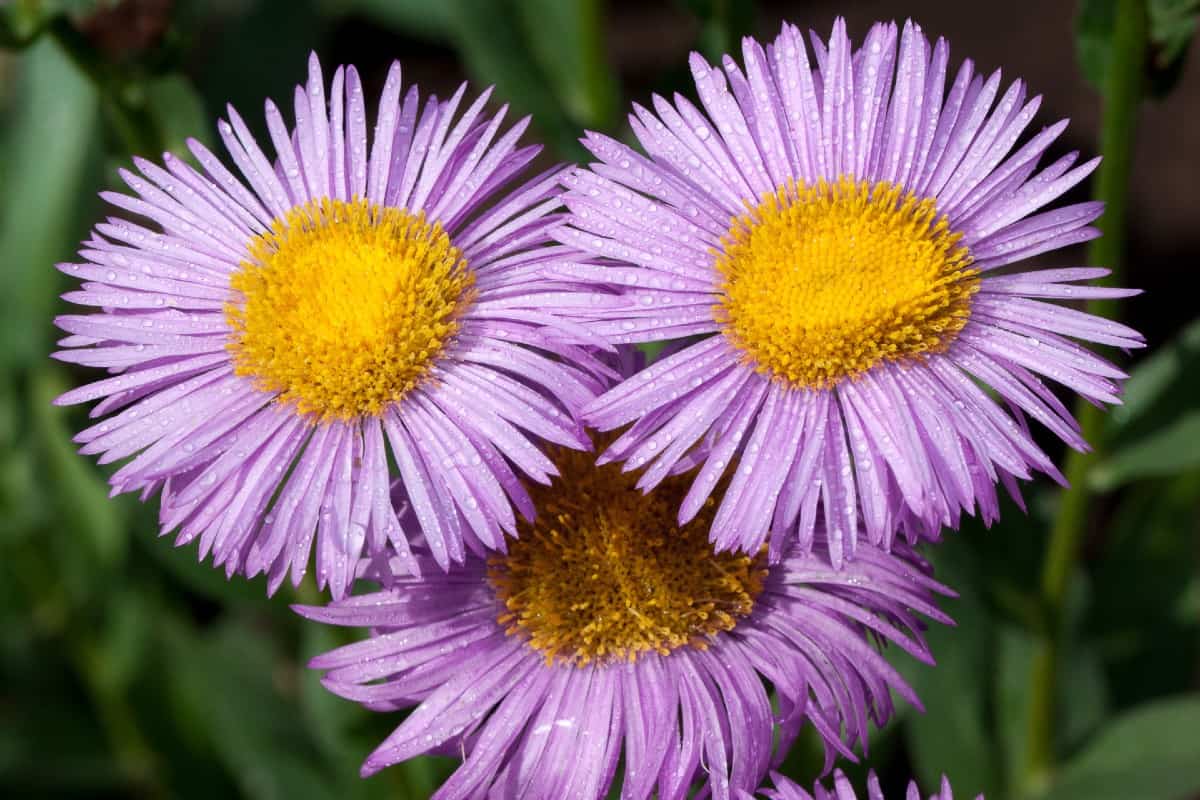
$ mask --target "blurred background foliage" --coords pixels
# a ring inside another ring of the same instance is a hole
[[[1133,357],[1126,404],[1088,422],[1097,452],[1066,465],[1076,481],[1069,494],[1043,480],[1028,487],[1028,515],[1011,505],[990,532],[974,521],[930,553],[941,578],[961,594],[947,605],[959,627],[931,631],[936,671],[896,658],[925,701],[927,714],[907,711],[873,738],[869,760],[893,786],[911,771],[930,789],[944,769],[963,796],[1073,800],[1200,797],[1200,324],[1190,282],[1200,251],[1195,185],[1200,176],[1200,69],[1185,57],[1196,28],[1197,0],[1096,0],[976,5],[943,0],[862,3],[587,0],[0,0],[0,675],[0,793],[5,796],[333,798],[426,798],[453,766],[449,759],[417,759],[363,782],[358,763],[397,721],[331,697],[303,666],[309,656],[338,644],[339,632],[298,622],[287,603],[319,599],[310,585],[268,601],[262,582],[231,581],[155,536],[154,504],[107,496],[105,469],[76,454],[70,439],[86,412],[51,407],[51,398],[84,377],[48,360],[63,281],[53,268],[106,212],[95,196],[135,154],[184,153],[187,136],[212,144],[215,119],[230,100],[257,129],[263,99],[286,97],[313,49],[329,63],[354,61],[376,91],[392,58],[403,58],[406,80],[443,95],[468,76],[532,117],[551,159],[583,158],[575,137],[584,126],[628,137],[622,121],[629,101],[687,88],[686,52],[698,48],[711,58],[735,50],[743,33],[773,34],[782,18],[825,32],[839,12],[859,37],[873,19],[914,17],[985,71],[1001,66],[1048,96],[1040,119],[1074,118],[1063,149],[1103,150],[1109,165],[1092,190],[1111,202],[1104,246],[1043,258],[1040,263],[1125,265],[1124,281],[1149,291],[1117,310],[1147,334],[1151,347]],[[806,783],[820,770],[816,741],[801,740],[785,770]]]

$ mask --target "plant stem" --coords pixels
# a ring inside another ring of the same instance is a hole
[[[1026,789],[1036,790],[1045,784],[1054,765],[1057,676],[1062,653],[1063,613],[1070,581],[1092,506],[1087,477],[1103,451],[1104,416],[1101,410],[1081,399],[1075,407],[1084,438],[1094,449],[1089,452],[1069,451],[1064,472],[1070,486],[1063,492],[1046,551],[1040,588],[1047,621],[1032,666]],[[1092,242],[1087,263],[1111,269],[1105,283],[1121,286],[1129,185],[1137,114],[1142,93],[1147,30],[1145,0],[1118,0],[1109,61],[1103,89],[1103,115],[1100,145],[1104,160],[1097,173],[1095,197],[1105,202],[1105,213],[1099,224],[1104,236]],[[1090,300],[1087,311],[1110,318],[1115,316],[1115,300]]]

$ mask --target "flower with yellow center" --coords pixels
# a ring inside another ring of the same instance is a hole
[[[883,724],[893,712],[892,691],[914,702],[913,693],[875,647],[886,640],[928,663],[919,614],[947,623],[933,601],[944,589],[929,578],[923,561],[901,543],[892,554],[866,545],[845,571],[832,568],[824,533],[818,533],[810,554],[790,545],[770,568],[762,556],[715,552],[706,534],[711,501],[696,520],[681,526],[672,518],[688,482],[675,476],[645,495],[617,465],[597,466],[585,455],[557,449],[550,452],[561,474],[551,485],[529,487],[537,515],[504,554],[472,558],[446,574],[431,569],[416,579],[376,560],[366,575],[384,589],[323,606],[295,609],[310,620],[371,630],[368,640],[319,656],[310,665],[324,671],[324,687],[376,709],[416,708],[365,761],[364,775],[426,752],[461,754],[462,762],[435,797],[527,796],[599,800],[619,786],[622,798],[687,798],[703,785],[714,798],[756,789],[774,758],[781,757],[806,721],[823,737],[831,759],[865,742],[867,719]]]
[[[591,454],[563,451],[557,460],[565,481],[533,488],[532,497],[539,515],[520,529],[520,537],[509,545],[508,554],[491,558],[490,578],[507,611],[498,620],[510,633],[521,635],[552,664],[556,660],[579,664],[635,659],[653,652],[664,656],[685,645],[703,650],[718,634],[732,629],[752,610],[766,574],[762,559],[737,553],[714,553],[705,533],[716,503],[708,503],[698,519],[681,527],[674,520],[680,478],[673,479],[648,496],[636,491],[633,478],[612,465],[593,467]]]
[[[226,306],[226,317],[235,334],[230,345],[237,374],[253,378],[262,390],[277,394],[278,402],[293,403],[299,413],[344,420],[379,414],[429,377],[431,367],[458,330],[458,320],[468,305],[474,278],[461,254],[440,226],[402,209],[376,207],[364,200],[348,202],[326,199],[296,207],[251,243],[247,259],[229,283],[243,298]]]
[[[517,527],[517,509],[531,514],[519,476],[545,484],[555,469],[540,449],[544,441],[575,448],[588,443],[572,415],[601,389],[608,369],[577,345],[595,338],[544,307],[570,283],[550,276],[543,264],[573,255],[552,243],[557,175],[553,171],[511,188],[507,185],[535,156],[538,148],[516,146],[523,123],[497,140],[502,115],[484,116],[487,92],[459,114],[465,86],[444,102],[402,91],[398,64],[388,73],[371,138],[367,133],[362,85],[354,68],[336,70],[328,92],[314,56],[306,86],[297,89],[294,127],[268,102],[266,119],[277,154],[268,159],[234,110],[218,127],[241,180],[201,144],[191,145],[202,172],[168,154],[162,166],[136,159],[137,172],[121,172],[133,194],[106,193],[107,200],[151,223],[111,220],[99,225],[81,253],[84,262],[61,267],[84,284],[66,298],[95,311],[56,320],[70,334],[57,358],[116,373],[63,395],[60,404],[100,400],[97,423],[78,435],[84,452],[100,454],[102,462],[129,459],[111,478],[115,491],[162,492],[161,529],[178,531],[176,543],[192,542],[230,575],[266,573],[268,591],[304,576],[314,549],[317,584],[339,598],[348,591],[362,557],[395,555],[414,570],[407,537],[418,532],[435,564],[444,569],[464,559],[469,548],[498,548]],[[396,514],[413,508],[413,521],[402,525]]]
[[[796,388],[828,388],[887,362],[902,362],[945,351],[968,321],[971,297],[978,289],[977,273],[969,268],[971,258],[944,217],[938,218],[932,199],[920,200],[885,182],[871,184],[844,179],[803,188],[791,183],[766,197],[757,207],[736,220],[723,240],[714,265],[723,278],[716,314],[727,337],[744,353],[744,361],[760,372]]]
[[[976,510],[988,523],[999,515],[999,483],[1020,502],[1017,479],[1059,472],[1028,431],[1031,417],[1074,448],[1086,448],[1077,423],[1042,378],[1048,378],[1099,404],[1118,402],[1123,372],[1072,340],[1129,348],[1142,346],[1142,336],[1127,327],[1047,301],[1128,296],[1131,291],[1087,285],[1105,270],[1082,268],[995,273],[1030,256],[1092,238],[1100,204],[1082,203],[1038,211],[1089,175],[1097,160],[1074,167],[1074,153],[1038,169],[1038,162],[1066,125],[1052,125],[1012,150],[1040,106],[1019,81],[1001,94],[999,72],[985,79],[967,61],[949,81],[947,44],[929,42],[915,24],[877,24],[856,49],[839,18],[826,45],[811,51],[798,29],[788,24],[768,47],[744,40],[744,70],[727,57],[717,69],[695,54],[690,63],[703,110],[682,98],[636,108],[630,123],[646,154],[594,133],[584,140],[598,164],[566,176],[568,221],[555,238],[592,256],[558,270],[580,282],[575,299],[556,310],[616,344],[666,343],[665,357],[600,396],[583,411],[586,423],[605,431],[633,425],[602,457],[644,470],[638,486],[649,491],[670,475],[696,466],[694,482],[679,504],[679,522],[694,519],[721,484],[710,533],[717,548],[756,553],[772,530],[772,555],[790,538],[807,548],[818,525],[826,528],[835,564],[852,557],[862,531],[869,543],[888,548],[896,537],[931,538]]]

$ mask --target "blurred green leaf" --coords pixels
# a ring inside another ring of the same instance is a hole
[[[955,627],[933,625],[926,636],[937,663],[935,668],[906,659],[898,665],[925,705],[925,713],[910,714],[906,719],[907,742],[919,783],[935,787],[943,773],[969,797],[981,791],[993,797],[999,787],[1000,754],[989,735],[987,715],[990,679],[994,672],[993,623],[978,590],[982,583],[969,541],[956,535],[943,542],[930,555],[937,579],[959,592],[959,598],[941,604],[957,623]]]
[[[615,124],[618,93],[615,77],[606,60],[604,0],[451,0],[437,4],[410,2],[389,3],[378,0],[325,0],[326,10],[362,13],[397,30],[453,43],[477,83],[497,86],[498,101],[510,102],[517,112],[532,115],[536,125],[561,156],[575,157],[583,154],[577,140],[581,127],[606,130]]]
[[[1200,0],[1149,0],[1146,4],[1150,55],[1146,68],[1149,89],[1155,96],[1163,96],[1173,89],[1181,73],[1185,55],[1197,27],[1197,16],[1200,12]],[[1103,91],[1110,57],[1111,39],[1116,22],[1117,0],[1082,0],[1076,23],[1076,46],[1077,60],[1086,79],[1098,90]]]
[[[1200,0],[1149,0],[1147,8],[1149,17],[1153,89],[1159,96],[1168,93],[1179,80],[1187,51],[1197,29],[1197,23],[1200,16]]]
[[[364,752],[355,754],[348,739],[351,729],[362,721],[365,711],[355,703],[336,696],[324,688],[320,681],[321,673],[304,667],[309,659],[347,643],[338,639],[338,630],[330,626],[315,624],[304,624],[301,633],[300,666],[302,670],[300,677],[300,706],[305,722],[319,746],[332,758],[352,761],[356,756],[361,761],[368,754]]]
[[[1200,789],[1200,696],[1190,695],[1147,704],[1114,719],[1089,744],[1082,752],[1063,767],[1047,796],[1057,800],[1128,800],[1132,798],[1154,798],[1164,800],[1178,800]]]
[[[1193,406],[1199,402],[1197,392],[1200,388],[1200,318],[1186,325],[1170,342],[1155,350],[1137,364],[1125,385],[1122,405],[1112,409],[1109,415],[1110,434],[1118,440],[1139,433],[1145,424],[1154,425],[1161,416],[1173,416],[1172,410]]]
[[[1111,700],[1100,647],[1092,638],[1089,626],[1089,613],[1095,604],[1095,584],[1091,575],[1080,567],[1069,586],[1062,610],[1063,635],[1059,638],[1064,651],[1058,661],[1059,669],[1056,685],[1059,720],[1055,732],[1055,747],[1059,753],[1073,752],[1079,743],[1095,731],[1109,717]]]
[[[99,0],[9,0],[0,6],[0,46],[17,47],[28,45],[42,32],[51,20],[62,14],[78,15],[87,13],[99,4]]]
[[[25,411],[16,381],[0,367],[0,546],[12,546],[30,535],[35,519],[44,512],[45,504],[41,501],[41,487],[35,476],[34,457],[23,441],[23,422]]]
[[[1060,640],[1063,651],[1058,660],[1055,706],[1055,748],[1057,752],[1069,752],[1108,717],[1110,703],[1107,682],[1098,648],[1086,638],[1085,613],[1091,605],[1092,594],[1087,576],[1081,572],[1072,580],[1061,624],[1065,627]],[[1005,756],[1008,786],[1019,786],[1030,769],[1028,741],[1031,723],[1029,697],[1032,690],[1033,664],[1039,643],[1030,630],[1005,624],[997,635],[997,658],[996,725]]]
[[[147,107],[161,138],[163,149],[181,155],[190,155],[186,145],[187,138],[195,138],[210,146],[212,142],[210,119],[202,99],[196,89],[187,78],[177,73],[173,73],[148,81],[144,87]],[[155,154],[140,154],[150,156]]]
[[[1006,782],[1008,786],[1019,786],[1022,777],[1029,768],[1029,749],[1026,745],[1030,728],[1030,712],[1028,700],[1031,690],[1031,663],[1035,656],[1035,642],[1030,632],[1005,624],[997,633],[995,706],[998,743],[1003,753]]]
[[[1195,578],[1196,541],[1200,541],[1200,469],[1186,474],[1136,484],[1125,491],[1122,501],[1110,518],[1103,552],[1092,572],[1093,595],[1086,622],[1088,639],[1099,647],[1109,674],[1114,703],[1124,708],[1166,692],[1182,691],[1194,684],[1194,665],[1200,657],[1200,617],[1180,614]]]
[[[80,195],[86,193],[85,178],[97,159],[98,101],[95,92],[54,41],[46,37],[27,50],[20,67],[17,111],[13,115],[4,143],[5,159],[10,162],[7,182],[0,192],[0,269],[4,270],[5,290],[0,297],[0,370],[41,358],[50,350],[50,320],[59,281],[53,262],[69,255],[81,208]]]
[[[0,794],[10,797],[43,797],[53,793],[73,791],[94,796],[99,792],[128,790],[121,769],[108,750],[104,734],[90,715],[80,713],[81,698],[76,687],[51,663],[42,658],[34,673],[6,674],[7,682],[19,678],[23,692],[6,694],[0,712]]]
[[[103,625],[98,643],[104,657],[99,662],[99,678],[110,691],[124,691],[136,678],[142,668],[151,645],[153,610],[147,606],[144,594],[134,587],[123,586],[112,593],[107,599]]]
[[[290,0],[254,0],[241,2],[181,4],[176,16],[178,26],[184,29],[195,28],[219,38],[219,44],[191,72],[207,108],[223,115],[227,102],[236,107],[259,142],[269,141],[262,111],[265,98],[273,98],[290,118],[294,86],[306,80],[305,65],[309,52],[320,50],[328,19],[318,14],[315,3]],[[216,130],[211,119],[202,126],[205,131]],[[198,136],[202,132],[197,130],[190,133]]]
[[[445,5],[450,9],[453,41],[472,75],[482,84],[495,84],[500,97],[510,102],[518,112],[531,114],[539,127],[560,153],[573,156],[582,153],[576,139],[579,133],[562,108],[550,82],[531,50],[531,43],[519,20],[513,0],[452,0]]]
[[[1063,715],[1057,734],[1063,752],[1070,752],[1106,720],[1110,712],[1108,684],[1100,656],[1096,649],[1081,642],[1074,642],[1070,646],[1063,664],[1059,684],[1061,688]]]
[[[300,707],[307,727],[313,739],[337,770],[340,778],[346,781],[350,796],[363,798],[430,797],[457,766],[457,760],[445,757],[423,756],[407,760],[366,781],[357,779],[359,766],[401,720],[401,714],[382,714],[366,710],[356,703],[337,697],[321,685],[319,671],[303,669],[300,678]],[[302,622],[300,667],[312,657],[361,638],[359,634],[323,625]],[[315,591],[312,601],[321,602]]]
[[[147,524],[139,526],[138,543],[154,562],[184,588],[206,599],[231,606],[264,609],[272,609],[274,605],[266,593],[266,579],[262,576],[252,580],[239,577],[232,579],[226,578],[224,571],[198,559],[196,544],[175,547],[169,537],[154,537],[153,532],[157,526],[151,519],[146,519]]]
[[[1083,75],[1095,88],[1102,90],[1105,83],[1110,57],[1110,43],[1115,25],[1117,9],[1117,0],[1081,0],[1076,21],[1076,56]]]
[[[202,730],[207,744],[233,775],[245,796],[273,800],[300,800],[341,797],[333,781],[319,769],[314,746],[304,735],[304,727],[297,724],[291,703],[279,689],[281,656],[272,651],[271,640],[243,624],[225,624],[198,636],[178,626],[169,634],[170,668],[176,671],[177,702]]]
[[[1092,470],[1089,481],[1091,487],[1099,491],[1107,491],[1130,481],[1156,476],[1171,475],[1200,465],[1200,407],[1175,419],[1166,421],[1161,428],[1132,443],[1119,447]]]
[[[1090,477],[1091,484],[1098,489],[1110,489],[1134,479],[1177,472],[1200,462],[1200,448],[1195,447],[1200,429],[1200,319],[1189,324],[1169,343],[1147,357],[1133,370],[1126,386],[1123,405],[1113,409],[1109,419],[1107,438],[1111,443],[1109,456],[1095,467]]]
[[[518,14],[528,45],[568,116],[577,125],[594,129],[608,129],[614,124],[617,112],[617,88],[613,73],[606,60],[604,32],[604,0],[578,0],[571,2],[556,0],[516,0]]]
[[[321,6],[324,13],[330,15],[360,14],[378,23],[432,40],[445,40],[451,36],[452,17],[449,3],[432,3],[427,0],[322,0]]]
[[[667,342],[660,341],[656,342],[642,343],[634,346],[644,354],[647,364],[651,364],[657,360],[662,352],[667,346]]]
[[[701,21],[701,29],[697,44],[698,49],[711,61],[719,60],[723,55],[737,53],[740,49],[740,38],[754,33],[755,3],[751,0],[682,0],[682,4]]]
[[[66,420],[68,410],[52,405],[54,398],[69,388],[62,371],[49,363],[32,372],[30,391],[30,418],[33,424],[33,439],[43,457],[56,521],[70,536],[74,548],[83,548],[81,555],[91,562],[86,568],[102,572],[112,567],[123,557],[127,543],[127,529],[123,505],[108,497],[108,485],[89,463],[76,452]]]

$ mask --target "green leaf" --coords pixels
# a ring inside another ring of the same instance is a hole
[[[1134,442],[1119,448],[1093,469],[1089,477],[1089,486],[1098,491],[1107,491],[1130,481],[1157,476],[1172,475],[1200,465],[1200,407],[1176,419],[1168,421],[1161,428]]]
[[[556,0],[517,0],[517,9],[526,39],[542,71],[571,120],[578,125],[594,129],[607,129],[613,125],[616,117],[618,92],[612,71],[606,61],[603,32],[603,0],[578,0],[571,2]]]
[[[1149,0],[1146,4],[1150,57],[1146,66],[1146,75],[1151,93],[1160,97],[1168,93],[1178,81],[1188,47],[1197,28],[1197,18],[1200,13],[1200,0]],[[1082,0],[1076,23],[1076,47],[1077,59],[1084,76],[1095,88],[1103,93],[1111,54],[1111,41],[1118,11],[1118,0]]]
[[[981,791],[992,797],[999,785],[999,753],[992,740],[986,723],[990,677],[993,673],[993,623],[979,591],[981,575],[969,542],[961,537],[951,537],[930,554],[935,566],[935,578],[957,590],[960,598],[942,603],[943,608],[958,623],[954,628],[935,624],[927,633],[927,639],[938,664],[934,668],[908,659],[896,664],[924,702],[925,712],[909,714],[906,721],[906,737],[919,783],[934,787],[943,773],[969,797]]]
[[[1082,752],[1065,765],[1047,795],[1055,800],[1128,800],[1132,798],[1154,798],[1164,800],[1177,800],[1200,790],[1200,695],[1188,695],[1147,704],[1114,719],[1096,736]]]
[[[300,678],[300,707],[303,718],[312,738],[332,765],[336,775],[345,780],[346,790],[354,797],[387,799],[397,797],[430,797],[459,764],[456,759],[427,756],[412,758],[367,781],[358,779],[360,765],[401,720],[400,715],[371,712],[351,701],[335,696],[321,685],[319,671],[303,669]],[[301,630],[301,666],[313,657],[361,638],[361,634],[316,624],[304,624]]]
[[[1125,386],[1122,405],[1111,410],[1109,435],[1118,441],[1134,437],[1165,416],[1174,416],[1173,411],[1195,406],[1197,393],[1200,388],[1200,319],[1196,319],[1184,327],[1172,340],[1140,361],[1132,372]]]
[[[1103,723],[1110,713],[1110,705],[1108,683],[1098,649],[1082,642],[1072,642],[1060,670],[1059,681],[1062,715],[1057,736],[1063,751],[1069,752]]]
[[[29,538],[38,519],[44,517],[47,504],[41,500],[44,482],[38,480],[35,455],[24,440],[24,399],[14,377],[6,374],[0,368],[0,547],[10,546]]]
[[[701,21],[701,29],[698,37],[697,48],[711,61],[716,61],[726,54],[732,54],[738,51],[740,37],[754,33],[755,3],[751,0],[682,0],[682,4]]]
[[[176,19],[180,29],[220,27],[219,58],[198,57],[191,74],[207,108],[222,112],[228,102],[236,107],[259,142],[269,141],[262,108],[266,98],[272,98],[289,117],[292,112],[293,86],[304,83],[308,53],[320,50],[329,19],[317,14],[316,4],[291,0],[256,0],[252,2],[215,3],[179,3]],[[203,125],[204,130],[212,131],[216,126],[210,121]],[[326,64],[326,81],[331,77],[330,65]]]
[[[194,721],[225,768],[231,772],[245,796],[283,800],[313,800],[342,797],[333,780],[319,768],[318,752],[297,723],[293,701],[280,691],[280,678],[286,675],[283,656],[272,649],[270,639],[244,625],[227,623],[199,637],[182,628],[174,628],[169,636],[170,668],[176,671],[176,700],[184,714]]]
[[[147,606],[145,596],[136,588],[126,586],[116,589],[107,599],[104,623],[97,643],[103,655],[99,662],[99,679],[112,691],[124,691],[137,678],[147,656],[152,634],[152,609]]]
[[[5,186],[0,187],[0,263],[6,287],[0,298],[0,367],[26,364],[44,357],[50,349],[52,328],[49,324],[60,280],[53,263],[70,255],[86,197],[89,172],[98,165],[98,99],[91,85],[52,39],[45,37],[29,48],[22,60],[11,123],[2,144],[7,165]]]
[[[333,759],[349,760],[355,758],[349,738],[351,728],[362,722],[365,713],[358,704],[336,696],[323,687],[320,682],[321,675],[318,671],[304,668],[300,677],[300,706],[305,722],[318,745]],[[302,628],[301,667],[311,658],[347,643],[339,638],[337,630],[329,626],[316,624],[307,624]],[[365,751],[357,754],[359,762],[367,756]]]
[[[617,83],[605,57],[603,0],[450,0],[444,3],[429,3],[416,0],[323,0],[322,11],[334,15],[360,14],[398,31],[433,40],[453,42],[476,81],[483,85],[496,84],[499,95],[519,112],[529,114],[560,151],[579,152],[576,140],[579,127],[606,129],[613,127],[617,112]]]
[[[1102,91],[1107,79],[1111,40],[1115,24],[1117,9],[1117,0],[1082,0],[1079,5],[1079,11],[1076,21],[1076,56],[1083,75],[1095,88]]]
[[[451,16],[448,3],[432,3],[427,0],[322,0],[321,9],[327,15],[341,15],[360,14],[375,22],[406,33],[410,33],[431,40],[440,41],[449,38],[451,31]]]
[[[99,0],[10,0],[0,7],[0,46],[11,47],[22,47],[30,44],[41,34],[52,19],[63,14],[79,15],[86,14],[98,6]]]
[[[637,344],[636,348],[643,353],[647,364],[651,364],[658,360],[659,356],[666,347],[668,343],[663,341],[652,342]]]
[[[1095,642],[1104,658],[1115,705],[1127,708],[1167,692],[1182,691],[1194,684],[1194,665],[1200,657],[1200,616],[1181,614],[1195,579],[1195,543],[1200,535],[1200,470],[1175,477],[1143,482],[1129,488],[1108,523],[1103,554],[1093,570],[1093,598],[1086,625],[1090,642]]]
[[[1195,34],[1200,13],[1200,0],[1149,0],[1147,8],[1149,16],[1153,90],[1159,97],[1172,89],[1180,77],[1188,48]]]
[[[472,75],[482,84],[495,84],[500,97],[510,102],[518,112],[532,115],[536,124],[561,155],[571,157],[582,155],[582,150],[577,142],[578,130],[564,111],[551,82],[531,50],[532,42],[520,22],[514,0],[483,2],[479,0],[454,0],[446,5],[450,8],[454,42]]]
[[[1018,786],[1029,767],[1029,749],[1027,745],[1030,727],[1031,665],[1036,652],[1034,639],[1027,631],[1011,626],[1003,626],[997,634],[995,705],[997,735],[1003,751],[1007,786]]]
[[[68,410],[52,405],[53,399],[69,388],[63,371],[50,362],[32,372],[29,389],[30,417],[33,427],[33,441],[42,457],[50,485],[55,521],[62,530],[68,532],[69,546],[77,550],[83,545],[82,555],[90,561],[88,568],[101,571],[97,577],[104,577],[103,569],[115,566],[124,557],[128,540],[124,505],[110,499],[108,485],[86,459],[80,457],[71,441],[71,429],[67,423]]]
[[[179,155],[189,155],[186,145],[187,138],[195,138],[206,144],[211,144],[211,124],[203,101],[196,89],[187,78],[179,74],[169,74],[147,82],[144,87],[146,106],[160,136],[163,149]]]
[[[1093,469],[1088,481],[1097,489],[1110,489],[1134,479],[1177,472],[1200,463],[1200,449],[1190,445],[1198,440],[1196,434],[1200,412],[1200,319],[1185,327],[1171,342],[1145,358],[1133,371],[1126,385],[1123,405],[1113,409],[1109,416],[1106,436],[1110,455]]]
[[[49,797],[72,791],[78,796],[128,796],[134,789],[125,782],[120,766],[107,749],[104,732],[93,718],[81,712],[81,700],[76,689],[48,658],[43,658],[37,675],[6,676],[7,681],[20,677],[20,691],[6,691],[5,702],[0,712],[0,794],[10,797]],[[46,759],[46,753],[54,753],[54,758]]]
[[[139,526],[139,535],[135,536],[138,543],[160,568],[177,581],[177,591],[179,586],[210,600],[229,606],[267,609],[273,607],[266,591],[266,577],[260,576],[252,580],[237,576],[232,579],[226,578],[224,571],[208,563],[199,561],[195,544],[176,547],[168,537],[153,537],[152,532],[156,527],[152,520],[147,519],[147,524]]]

